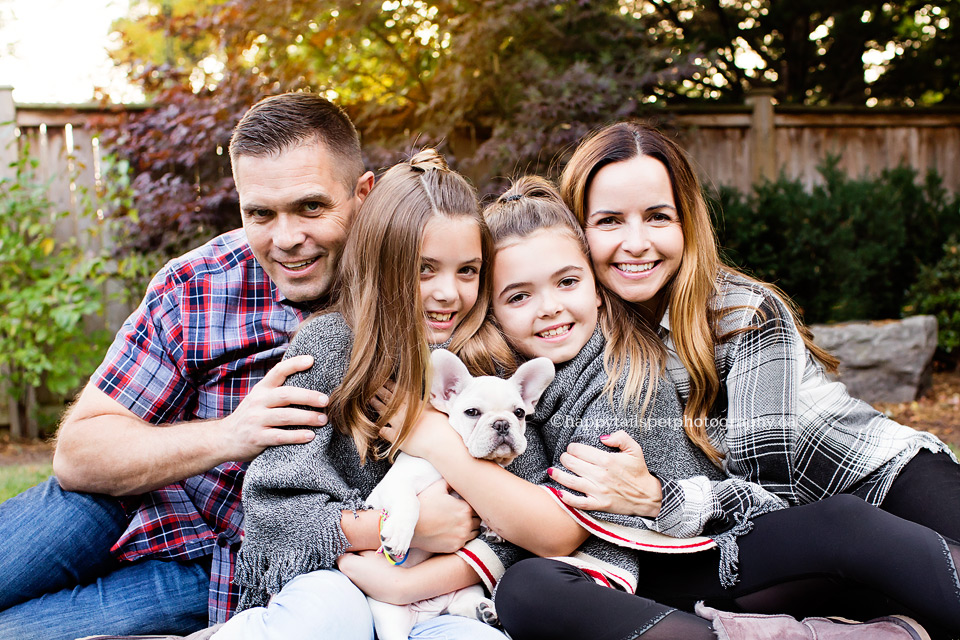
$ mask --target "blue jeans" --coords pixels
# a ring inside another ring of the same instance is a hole
[[[373,619],[365,595],[345,576],[337,570],[320,570],[298,576],[285,585],[266,607],[255,607],[239,613],[215,634],[211,640],[312,640],[316,638],[329,638],[339,640],[375,640]],[[409,640],[507,640],[504,634],[477,620],[446,614],[416,625],[410,633]]]
[[[186,563],[149,560],[119,564],[109,550],[126,528],[129,520],[117,500],[107,496],[63,491],[54,477],[46,482],[0,504],[0,638],[51,640],[97,634],[188,633],[206,626],[209,577],[203,562]]]

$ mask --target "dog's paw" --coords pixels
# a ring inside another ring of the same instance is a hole
[[[504,539],[497,533],[486,525],[485,523],[481,522],[480,531],[480,538],[484,541],[492,543],[503,543]]]
[[[484,599],[477,605],[476,612],[477,619],[491,626],[499,626],[499,619],[495,610],[494,603],[488,599]]]
[[[382,521],[380,529],[380,540],[382,549],[392,558],[398,562],[404,559],[409,550],[417,520],[411,520],[400,514],[392,514]]]

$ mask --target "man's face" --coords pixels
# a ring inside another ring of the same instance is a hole
[[[354,189],[347,189],[337,169],[338,160],[321,142],[310,142],[285,150],[278,155],[265,157],[239,156],[234,164],[234,175],[239,197],[243,226],[254,256],[285,297],[293,302],[308,302],[322,297],[329,291],[353,215],[372,185],[372,174],[364,174]]]

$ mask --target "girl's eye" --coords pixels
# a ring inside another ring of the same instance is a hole
[[[465,266],[458,271],[462,275],[474,276],[479,274],[479,269],[474,266]]]
[[[434,271],[433,270],[431,266],[427,264],[422,264],[420,268],[420,272],[421,276],[430,274]]]
[[[524,301],[529,297],[529,294],[523,293],[518,293],[511,296],[507,299],[507,304],[512,304]]]
[[[567,288],[575,286],[579,281],[577,278],[571,276],[564,278],[558,283],[561,288]]]

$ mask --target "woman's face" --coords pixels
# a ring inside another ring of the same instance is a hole
[[[499,249],[494,259],[493,278],[494,293],[493,312],[501,329],[513,347],[528,358],[543,356],[558,364],[575,357],[591,337],[597,324],[599,299],[588,261],[578,244],[568,233],[547,229]]]
[[[428,342],[432,344],[441,344],[450,338],[454,330],[474,306],[478,298],[482,260],[482,247],[480,231],[477,222],[466,216],[451,218],[435,216],[428,221],[424,231],[421,253],[420,290],[422,304],[424,308]]]
[[[597,279],[613,293],[626,301],[641,306],[651,317],[655,313],[667,287],[680,267],[684,243],[681,225],[666,167],[659,160],[646,156],[639,156],[626,160],[609,164],[597,172],[587,190],[585,230]]]

